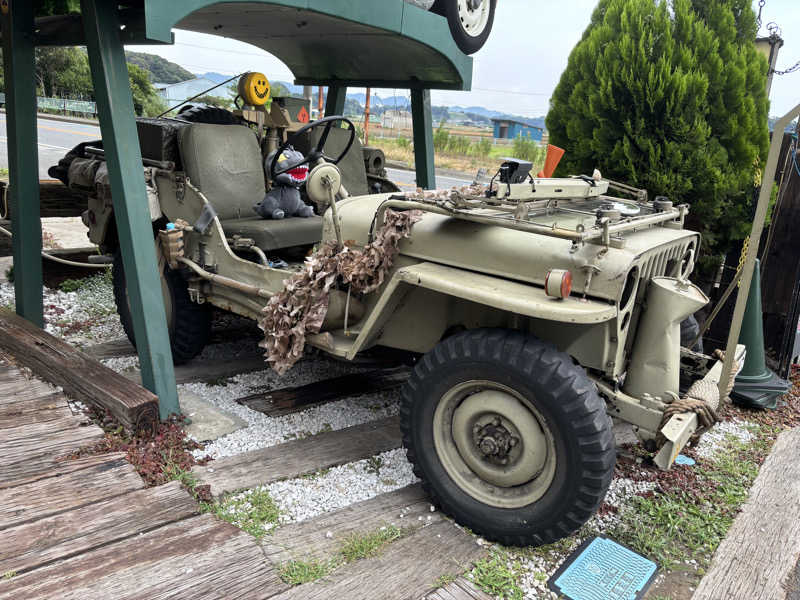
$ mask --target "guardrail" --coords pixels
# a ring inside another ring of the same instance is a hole
[[[86,114],[97,115],[96,103],[93,101],[43,97],[37,97],[37,108],[44,109]],[[5,104],[5,94],[0,92],[0,104]]]

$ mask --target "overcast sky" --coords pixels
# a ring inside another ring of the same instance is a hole
[[[546,115],[550,96],[566,64],[570,52],[587,25],[597,0],[564,0],[557,2],[538,0],[499,0],[493,33],[484,48],[474,56],[473,88],[471,92],[433,91],[433,104],[476,106],[533,117]],[[260,70],[273,80],[294,81],[291,72],[280,60],[253,46],[223,38],[176,30],[176,45],[135,47],[130,49],[158,54],[196,73],[211,71],[233,75],[246,70]],[[800,60],[800,0],[766,0],[763,15],[764,25],[773,20],[782,27],[785,44],[780,53],[777,68],[785,69]],[[770,113],[775,116],[781,116],[800,102],[800,71],[789,75],[775,76],[771,95],[772,105]],[[394,90],[378,92],[383,97],[394,95]],[[398,96],[408,94],[398,89]]]

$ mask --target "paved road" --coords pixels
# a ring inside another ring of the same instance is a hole
[[[63,157],[65,153],[79,143],[101,138],[99,127],[88,124],[81,124],[41,118],[38,121],[39,172],[40,178],[48,178],[47,171],[49,167],[57,163],[59,159]],[[397,183],[403,189],[416,189],[415,172],[396,169],[387,169],[389,178]],[[0,146],[0,167],[8,167],[6,128],[6,113],[0,113]],[[437,180],[438,187],[445,188],[470,184],[471,180],[460,179],[438,175]]]
[[[63,157],[66,152],[81,142],[100,138],[100,132],[97,126],[39,118],[38,123],[39,172],[40,178],[48,178],[47,171],[49,167],[57,163],[59,159]],[[0,162],[0,166],[8,167],[6,128],[6,113],[0,113]]]

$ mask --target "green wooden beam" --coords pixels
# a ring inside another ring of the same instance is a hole
[[[6,121],[13,241],[15,297],[16,313],[38,326],[43,328],[42,265],[42,245],[38,169],[37,120],[33,35],[34,29],[33,2],[15,2],[5,7],[6,14],[2,15],[3,57],[6,91]]]
[[[144,386],[158,396],[161,419],[173,413],[180,413],[161,287],[157,266],[153,233],[146,194],[142,163],[128,74],[122,43],[119,36],[120,29],[117,3],[104,0],[81,0],[88,53],[104,148],[107,160],[117,227],[128,289],[135,336]]]
[[[436,189],[434,154],[430,90],[411,89],[412,121],[414,143],[415,165],[417,185],[424,189]]]
[[[329,86],[326,99],[325,110],[325,116],[342,115],[344,112],[345,98],[346,100],[347,87],[339,86]]]

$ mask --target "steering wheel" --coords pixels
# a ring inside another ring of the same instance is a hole
[[[334,115],[317,120],[302,127],[298,130],[284,143],[278,149],[275,153],[270,165],[270,176],[273,181],[279,176],[305,164],[313,163],[322,158],[327,162],[336,165],[343,159],[353,145],[356,133],[354,124],[346,118]],[[280,170],[276,170],[279,158],[284,151],[300,136],[311,129],[325,125],[325,128],[315,148],[301,161]],[[347,145],[338,157],[334,159],[324,154],[323,150],[328,138],[331,129],[336,122],[342,122],[348,125],[350,135]]]

